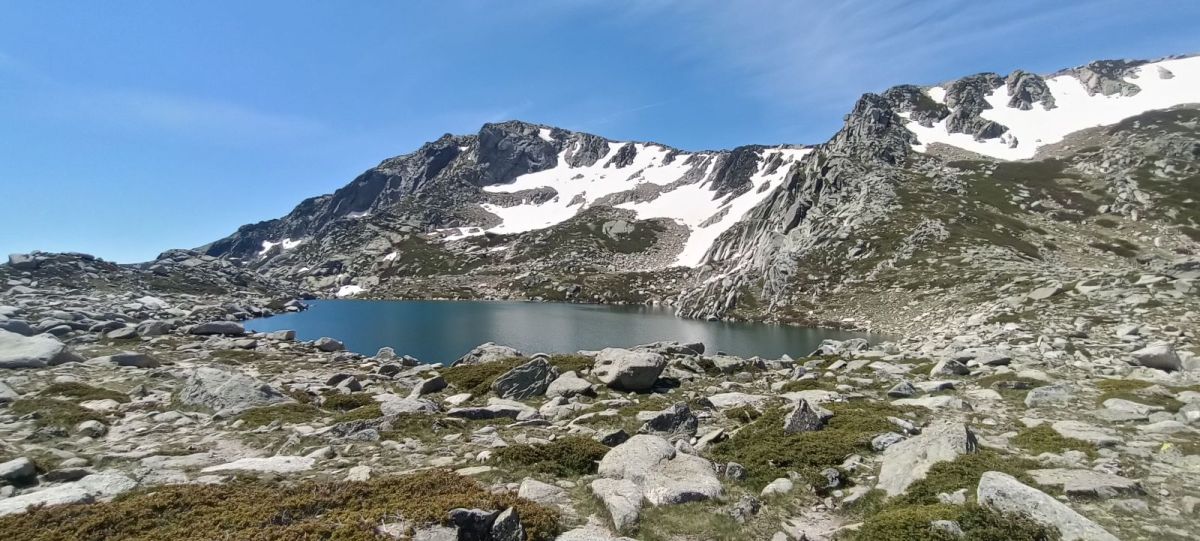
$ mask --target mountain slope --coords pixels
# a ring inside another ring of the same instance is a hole
[[[1155,61],[1100,61],[1045,77],[1019,70],[1007,76],[985,73],[930,87],[903,85],[860,99],[837,135],[818,147],[746,146],[729,151],[685,152],[658,144],[612,141],[593,135],[515,121],[485,125],[476,135],[444,136],[410,154],[386,160],[332,194],[306,200],[285,217],[245,227],[202,250],[330,294],[390,297],[521,298],[674,304],[687,317],[764,319],[794,322],[821,320],[827,296],[900,273],[914,291],[945,273],[916,264],[924,254],[942,262],[972,249],[971,266],[1018,263],[1027,271],[1053,273],[1095,255],[1096,245],[1117,246],[1097,222],[1169,233],[1175,255],[1190,255],[1197,218],[1191,214],[1195,130],[1185,104],[1200,102],[1200,56]],[[1078,255],[1058,253],[1055,234],[1082,239]],[[888,317],[865,317],[854,326],[913,324]],[[1105,266],[1138,264],[1102,249]],[[1147,251],[1169,256],[1158,236]],[[1152,112],[1183,105],[1166,117]]]

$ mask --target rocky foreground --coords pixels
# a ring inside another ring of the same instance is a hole
[[[664,343],[542,355],[487,343],[456,359],[416,359],[385,349],[369,357],[345,351],[336,337],[297,342],[293,333],[249,334],[238,320],[304,307],[297,292],[250,279],[213,258],[177,252],[154,270],[112,268],[80,254],[17,256],[0,269],[5,289],[0,295],[0,530],[11,539],[622,539],[1085,539],[1191,539],[1200,525],[1200,362],[1196,357],[1195,267],[1185,263],[1152,274],[1101,276],[1073,282],[1020,281],[1004,286],[1004,301],[979,304],[974,315],[929,322],[927,331],[888,343],[826,342],[819,350],[776,359],[738,358],[707,350],[703,344]]]

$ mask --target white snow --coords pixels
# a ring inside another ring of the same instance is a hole
[[[274,242],[265,240],[261,243],[262,248],[259,253],[260,256],[265,254],[275,246],[280,245],[283,250],[288,250],[300,245],[304,242],[304,239],[293,240],[289,238],[285,238],[280,241]]]
[[[503,223],[487,231],[501,234],[519,233],[548,227],[563,222],[604,196],[632,189],[643,183],[665,185],[680,179],[691,167],[683,165],[689,155],[678,155],[669,165],[662,165],[662,160],[670,151],[657,145],[635,144],[637,153],[633,163],[625,167],[604,166],[610,158],[624,143],[610,141],[608,153],[591,166],[572,168],[565,161],[566,150],[559,156],[558,165],[554,168],[519,176],[510,184],[484,187],[485,192],[510,193],[533,188],[550,187],[557,191],[557,197],[539,205],[529,203],[508,207],[485,204],[484,209],[500,217]],[[569,204],[579,196],[584,203]]]
[[[1047,85],[1055,99],[1056,108],[1046,111],[1038,102],[1029,112],[1006,106],[1009,98],[1006,87],[998,87],[986,100],[994,107],[983,112],[982,117],[1003,124],[1009,128],[1007,135],[1016,137],[1018,144],[1010,149],[1007,138],[976,141],[969,135],[947,133],[944,121],[927,128],[910,121],[906,126],[917,135],[921,144],[913,147],[923,153],[929,143],[940,142],[1000,159],[1015,160],[1032,158],[1039,147],[1061,141],[1066,135],[1087,128],[1114,124],[1124,119],[1149,111],[1187,103],[1200,103],[1200,56],[1144,64],[1136,69],[1136,76],[1125,79],[1139,86],[1142,90],[1133,96],[1089,96],[1085,88],[1074,76],[1067,74],[1046,79]],[[944,90],[938,86],[926,91],[936,101],[944,99]],[[1159,75],[1159,66],[1169,71],[1175,76],[1166,80]]]
[[[485,231],[479,227],[459,227],[455,228],[438,229],[434,231],[443,235],[444,235],[443,240],[448,242],[463,239],[474,236],[482,235]]]
[[[944,104],[946,91],[943,87],[936,86],[927,90],[926,94],[934,101],[941,104]]]
[[[638,219],[669,218],[689,227],[691,231],[684,248],[675,261],[675,265],[696,266],[700,264],[706,252],[719,235],[734,225],[747,212],[760,202],[782,183],[793,164],[811,151],[811,149],[766,149],[759,161],[759,169],[750,179],[753,185],[746,193],[730,201],[728,197],[715,199],[707,178],[701,183],[681,186],[651,201],[640,203],[627,203],[616,206],[636,211]],[[770,174],[766,174],[766,165],[774,154],[782,154],[784,163]],[[702,227],[702,223],[725,208],[729,209],[720,220]]]
[[[354,211],[346,214],[345,216],[346,218],[355,219],[365,217],[370,215],[370,211]]]
[[[551,130],[547,128],[540,128],[539,131],[539,137],[544,140],[550,142],[554,141],[551,135]]]
[[[345,297],[355,295],[363,292],[364,288],[360,286],[356,285],[345,285],[341,286],[335,294],[335,296],[340,297]]]
[[[390,261],[394,260],[399,256],[399,252],[391,252],[382,258],[383,261]]]
[[[495,246],[488,249],[488,252],[499,252],[508,250],[511,247],[507,246],[502,246],[504,245],[500,246]]]

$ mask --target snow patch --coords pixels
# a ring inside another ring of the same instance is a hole
[[[343,297],[352,296],[361,293],[366,290],[362,287],[357,285],[344,285],[339,288],[335,294],[338,298]]]
[[[662,193],[657,199],[641,203],[627,203],[616,206],[636,211],[638,219],[664,218],[673,219],[689,228],[691,232],[682,251],[673,264],[693,267],[702,263],[703,257],[719,235],[734,225],[751,209],[782,184],[793,164],[809,153],[812,149],[768,149],[763,151],[756,173],[750,177],[751,188],[739,197],[714,199],[715,194],[708,183],[708,179],[701,183],[681,186],[669,192]],[[780,155],[784,162],[770,174],[766,173],[767,165],[775,155]],[[722,210],[725,214],[715,222],[702,225]]]
[[[1068,134],[1091,127],[1110,125],[1151,110],[1163,109],[1182,104],[1200,102],[1200,56],[1145,64],[1135,69],[1136,76],[1125,79],[1140,87],[1141,91],[1132,96],[1105,96],[1098,94],[1090,96],[1077,78],[1069,74],[1045,79],[1047,85],[1055,99],[1056,107],[1047,111],[1038,104],[1028,111],[1008,107],[1008,94],[1005,86],[995,89],[986,99],[993,108],[982,112],[982,118],[996,121],[1008,127],[1007,137],[976,142],[971,135],[947,133],[944,120],[927,129],[911,120],[906,127],[916,134],[921,143],[913,148],[924,153],[928,144],[939,142],[1000,159],[1015,160],[1032,158],[1040,147],[1062,141]],[[944,98],[945,91],[938,86],[925,91],[932,99]],[[1174,78],[1166,79],[1159,75],[1159,67],[1174,73]],[[1012,137],[1016,137],[1016,145],[1010,145]]]
[[[396,259],[399,255],[399,253],[397,252],[391,252],[382,258],[383,261],[392,261]]]
[[[260,256],[264,255],[276,246],[280,246],[284,250],[289,250],[303,243],[304,239],[293,240],[290,238],[286,238],[279,241],[273,242],[264,240],[261,244],[261,249],[259,253]]]
[[[548,142],[554,142],[554,140],[551,136],[551,130],[547,128],[540,128],[539,131],[539,137],[544,140]]]

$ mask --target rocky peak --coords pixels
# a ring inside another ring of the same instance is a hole
[[[946,87],[945,105],[954,111],[947,117],[947,128],[950,133],[962,133],[970,135],[977,140],[989,139],[998,137],[1007,131],[1007,127],[994,121],[985,119],[980,116],[983,111],[992,108],[985,98],[997,88],[1004,85],[1004,79],[994,73],[982,73],[954,81]]]
[[[1135,75],[1135,68],[1145,64],[1145,61],[1114,60],[1099,60],[1067,71],[1076,77],[1090,95],[1100,94],[1106,96],[1118,95],[1123,96],[1133,96],[1141,91],[1140,87],[1124,79]]]
[[[556,166],[559,147],[555,140],[548,136],[553,133],[549,128],[518,121],[509,121],[496,124],[485,124],[478,133],[478,162],[481,169],[479,185],[505,184],[522,175]]]
[[[1008,107],[1024,110],[1032,110],[1033,103],[1040,102],[1046,111],[1056,107],[1055,99],[1043,78],[1039,75],[1023,71],[1018,69],[1011,73],[1006,80],[1007,93],[1010,97]]]
[[[909,113],[911,119],[923,126],[930,127],[950,114],[950,110],[943,104],[937,102],[930,98],[922,88],[914,85],[898,85],[884,92],[883,97],[890,102],[893,108],[899,113]]]

